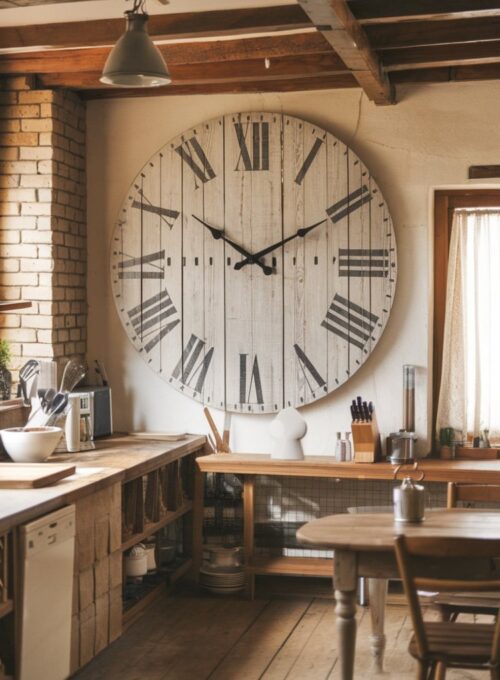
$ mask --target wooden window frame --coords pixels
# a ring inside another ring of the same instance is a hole
[[[496,189],[472,189],[436,190],[434,194],[434,300],[433,327],[433,375],[432,398],[432,433],[433,451],[435,448],[435,435],[437,411],[441,378],[447,281],[449,250],[454,209],[460,208],[483,208],[500,206],[500,187]]]

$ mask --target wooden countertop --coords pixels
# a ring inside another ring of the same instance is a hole
[[[0,490],[0,533],[13,527],[64,506],[86,495],[93,493],[114,483],[126,481],[147,473],[159,466],[173,461],[184,455],[195,451],[204,446],[205,436],[191,435],[179,442],[171,442],[119,435],[96,442],[96,450],[74,454],[63,454],[53,455],[48,462],[71,462],[77,466],[76,474],[47,487],[31,489]]]
[[[269,455],[257,454],[213,454],[196,459],[201,472],[221,472],[237,474],[272,475],[283,476],[341,478],[375,480],[392,480],[395,466],[388,462],[374,463],[339,463],[331,456],[306,456],[304,460],[296,461],[271,459]],[[418,469],[425,472],[425,482],[447,482],[500,483],[500,460],[462,460],[420,459]]]

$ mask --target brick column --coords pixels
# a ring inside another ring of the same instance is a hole
[[[0,316],[0,337],[10,340],[13,352],[13,366],[18,367],[30,358],[52,358],[61,362],[72,356],[83,358],[86,350],[86,262],[85,105],[75,94],[68,91],[37,90],[31,77],[11,77],[0,80],[0,300],[32,300],[33,308]]]

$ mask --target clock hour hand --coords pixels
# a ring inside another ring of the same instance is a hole
[[[238,270],[248,264],[250,264],[271,252],[281,246],[298,237],[303,237],[315,228],[328,221],[324,219],[307,227],[298,229],[296,233],[281,240],[247,258],[235,264],[234,268]]]
[[[261,262],[241,246],[225,236],[224,232],[210,225],[193,214],[192,217],[199,222],[206,228],[208,229],[215,240],[219,240],[220,239],[229,244],[235,250],[246,258],[248,262],[251,262],[258,265],[263,270],[266,275],[272,274],[272,268],[267,266]]]

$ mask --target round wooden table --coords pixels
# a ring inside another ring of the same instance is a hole
[[[444,510],[427,510],[425,520],[419,524],[406,524],[395,521],[393,513],[373,513],[337,514],[311,521],[298,530],[297,539],[301,543],[321,549],[334,550],[334,573],[337,625],[342,680],[352,680],[354,671],[354,661],[356,634],[356,594],[358,578],[362,576],[369,579],[370,604],[372,620],[372,647],[377,671],[382,672],[385,643],[384,626],[384,611],[388,578],[399,578],[394,551],[394,540],[397,535],[474,538],[500,538],[500,513],[487,510],[456,509]]]

